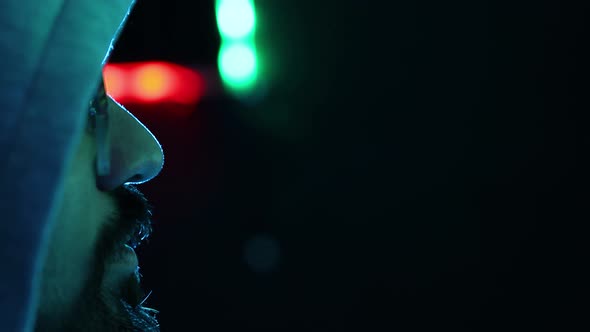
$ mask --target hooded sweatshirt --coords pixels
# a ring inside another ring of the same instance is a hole
[[[0,296],[0,332],[33,331],[39,296],[41,268],[47,253],[48,241],[63,191],[64,173],[81,138],[87,114],[87,103],[93,95],[105,61],[134,4],[134,0],[0,0],[0,150],[2,154],[0,166]]]

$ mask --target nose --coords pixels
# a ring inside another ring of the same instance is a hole
[[[156,176],[162,170],[164,159],[163,152],[160,144],[151,132],[135,117],[122,106],[109,97],[108,116],[109,114],[108,131],[110,143],[110,174],[102,176],[97,176],[97,186],[100,190],[109,191],[114,189],[126,183],[131,183],[138,184],[148,181]]]

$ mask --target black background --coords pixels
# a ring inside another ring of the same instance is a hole
[[[148,244],[139,249],[145,288],[154,291],[147,303],[160,310],[162,331],[424,331],[584,330],[587,325],[587,244],[588,158],[590,140],[585,114],[588,110],[587,34],[588,4],[559,1],[335,1],[279,0],[257,1],[258,19],[257,42],[265,67],[262,99],[245,104],[226,94],[208,95],[186,119],[168,115],[174,105],[126,105],[159,137],[167,161],[161,175],[140,187],[154,204],[155,231]],[[213,1],[139,0],[110,61],[166,60],[215,70],[220,39],[216,29]]]

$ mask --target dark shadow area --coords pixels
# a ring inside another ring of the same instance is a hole
[[[476,331],[567,330],[585,323],[586,235],[590,141],[588,133],[587,37],[588,5],[548,1],[527,2],[465,1],[374,2],[281,0],[257,1],[259,25],[257,40],[265,58],[268,92],[258,103],[245,104],[226,95],[204,100],[187,119],[168,117],[157,112],[173,106],[129,106],[160,140],[167,156],[164,172],[141,187],[155,206],[155,231],[148,245],[140,250],[146,287],[154,291],[149,302],[159,310],[163,331],[412,331],[449,330]],[[218,43],[212,7],[180,1],[147,1],[137,8],[113,61],[156,58],[214,66]],[[141,37],[154,20],[159,28],[148,39]]]

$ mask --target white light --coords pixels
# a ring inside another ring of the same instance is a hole
[[[255,23],[255,15],[253,6],[251,0],[221,0],[217,9],[217,20],[219,29],[223,37],[227,37],[236,39],[245,37],[253,32]]]

